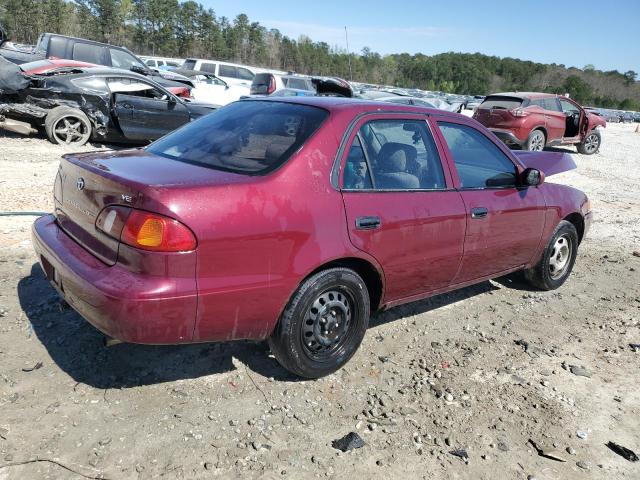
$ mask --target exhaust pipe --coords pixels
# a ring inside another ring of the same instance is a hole
[[[111,347],[125,342],[122,341],[108,336],[104,336],[103,342],[105,347]]]
[[[29,135],[38,132],[29,123],[11,119],[5,118],[0,117],[0,128],[16,133],[25,135]]]

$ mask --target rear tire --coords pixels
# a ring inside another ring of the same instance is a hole
[[[542,290],[551,290],[556,289],[562,285],[570,275],[576,259],[578,243],[578,236],[576,228],[572,223],[563,220],[557,226],[542,254],[540,261],[533,267],[524,271],[525,279],[532,285]]]
[[[87,116],[81,110],[74,108],[61,106],[53,109],[48,113],[45,119],[45,131],[48,138],[52,143],[77,146],[81,146],[87,143],[91,136],[92,130],[92,126]]]
[[[598,130],[594,130],[589,132],[582,143],[578,144],[577,147],[579,153],[586,155],[592,155],[598,151],[601,143],[601,134]]]
[[[546,144],[546,137],[543,131],[539,130],[533,130],[529,135],[527,140],[524,146],[525,149],[529,151],[542,151]]]
[[[345,365],[357,350],[367,330],[370,312],[370,301],[366,284],[358,274],[347,268],[332,268],[315,274],[302,283],[289,302],[268,342],[272,352],[278,361],[284,368],[301,377],[312,379],[331,374]]]

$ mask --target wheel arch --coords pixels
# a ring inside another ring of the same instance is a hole
[[[579,213],[573,212],[562,219],[574,225],[578,234],[578,243],[580,244],[583,238],[585,229],[585,225],[583,216]]]
[[[384,291],[384,284],[383,275],[381,271],[369,261],[358,257],[345,257],[329,261],[319,266],[312,271],[301,280],[300,285],[306,281],[310,277],[321,271],[339,267],[352,269],[363,279],[368,289],[370,300],[371,313],[380,309]]]

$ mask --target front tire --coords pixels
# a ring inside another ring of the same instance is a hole
[[[559,288],[566,280],[569,276],[574,265],[577,253],[578,241],[578,235],[575,226],[569,222],[563,220],[557,226],[542,254],[540,261],[533,267],[524,271],[526,280],[532,285],[542,290],[551,290]]]
[[[589,132],[582,143],[578,144],[577,148],[580,153],[586,155],[592,155],[598,151],[601,143],[601,134],[598,130],[594,130]]]
[[[272,352],[283,367],[301,377],[312,379],[322,377],[332,373],[344,366],[357,350],[367,330],[370,312],[370,303],[369,294],[365,283],[357,273],[347,268],[332,268],[315,274],[302,283],[289,302],[268,342]]]
[[[544,133],[540,130],[535,130],[530,133],[526,142],[524,146],[526,150],[531,151],[541,151],[544,149],[546,142],[546,137]]]

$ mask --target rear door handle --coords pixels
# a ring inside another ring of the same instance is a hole
[[[475,207],[471,209],[471,217],[474,219],[479,219],[484,218],[488,216],[488,209],[484,207]]]
[[[379,217],[375,216],[365,216],[356,218],[356,228],[361,230],[378,229],[381,225],[381,221]]]

